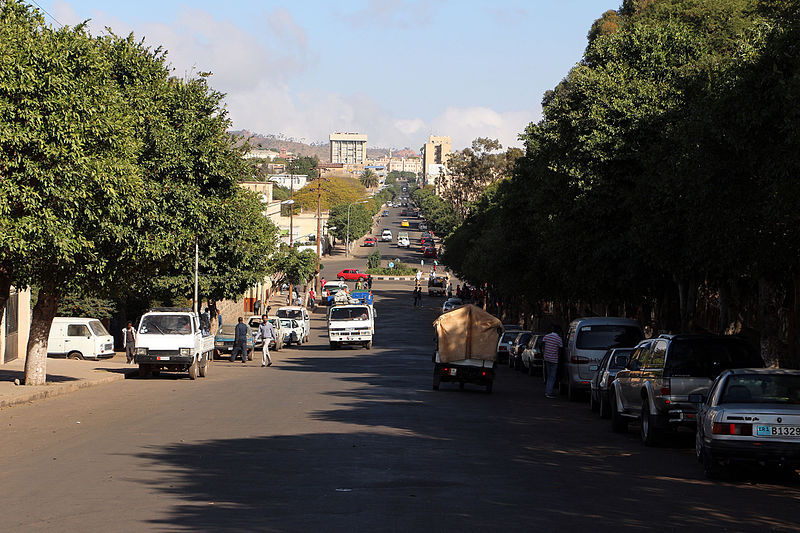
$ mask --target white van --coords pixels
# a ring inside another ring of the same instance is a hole
[[[276,316],[281,319],[292,319],[297,321],[300,327],[298,332],[299,338],[296,342],[299,345],[309,341],[310,329],[310,317],[306,308],[298,306],[288,306],[277,309]]]
[[[90,318],[64,317],[54,317],[48,338],[47,353],[48,357],[67,357],[71,359],[96,359],[111,358],[115,355],[113,338],[98,319]]]

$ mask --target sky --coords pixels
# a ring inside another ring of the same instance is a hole
[[[589,27],[605,11],[619,7],[621,0],[345,0],[338,1],[306,0],[281,1],[271,0],[189,1],[29,0],[46,11],[51,24],[73,25],[88,20],[92,34],[103,35],[109,27],[117,36],[131,33],[151,46],[164,48],[175,75],[188,77],[197,72],[212,72],[211,87],[226,94],[225,102],[234,129],[289,137],[308,143],[326,143],[331,131],[367,133],[369,147],[420,149],[430,135],[449,135],[456,150],[468,146],[478,137],[498,138],[504,146],[522,146],[518,138],[528,124],[540,120],[543,92],[554,87],[582,56]]]

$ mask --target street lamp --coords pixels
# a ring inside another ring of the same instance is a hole
[[[349,257],[349,237],[350,215],[350,210],[353,205],[360,204],[368,203],[370,200],[364,200],[362,201],[354,202],[348,205],[347,216],[346,242],[346,257]]]

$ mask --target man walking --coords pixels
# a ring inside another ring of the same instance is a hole
[[[248,326],[243,323],[243,317],[238,317],[238,322],[235,328],[234,344],[231,355],[230,361],[235,362],[238,353],[241,353],[242,362],[246,365],[247,357],[247,334]]]
[[[555,386],[557,375],[559,353],[563,345],[560,335],[560,327],[557,325],[553,325],[550,333],[544,336],[542,340],[544,345],[543,357],[544,363],[544,370],[546,378],[546,390],[545,394],[547,398],[551,399],[555,398]]]
[[[125,350],[126,354],[126,361],[129,365],[134,359],[135,347],[135,341],[136,333],[132,326],[132,322],[128,322],[126,328],[123,329],[123,346]]]
[[[262,340],[263,343],[262,348],[262,360],[261,367],[272,366],[272,362],[269,351],[269,345],[270,341],[275,340],[277,343],[276,334],[273,325],[269,322],[266,314],[262,316],[262,322],[259,326],[255,340]]]
[[[414,290],[414,306],[420,306],[421,302],[421,287],[416,287]]]

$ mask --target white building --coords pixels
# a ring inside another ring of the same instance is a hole
[[[292,183],[294,190],[298,190],[303,187],[308,183],[308,175],[291,174],[287,174],[278,174],[269,176],[269,180],[282,187],[292,188]]]
[[[331,156],[331,163],[354,164],[364,164],[366,159],[366,151],[367,135],[356,133],[342,133],[336,132],[329,135]]]

